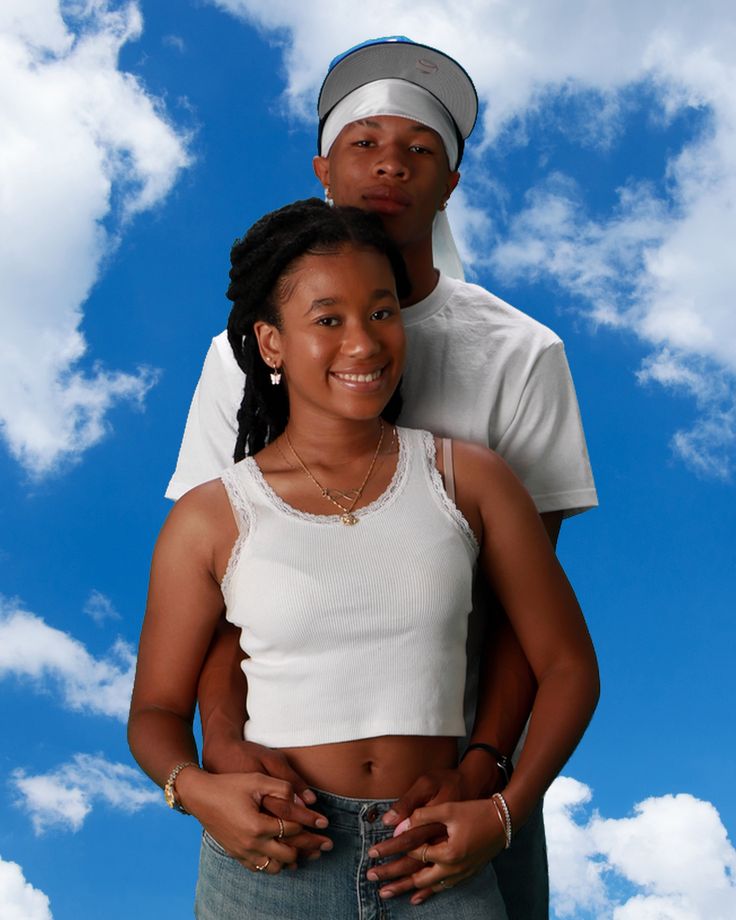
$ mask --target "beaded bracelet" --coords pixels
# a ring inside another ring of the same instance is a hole
[[[512,833],[512,825],[510,812],[504,796],[499,791],[491,796],[491,800],[496,810],[503,829],[505,840],[505,849],[509,849],[511,845]]]

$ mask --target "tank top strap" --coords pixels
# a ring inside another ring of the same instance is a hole
[[[245,460],[225,469],[222,473],[220,478],[225,488],[238,529],[241,536],[246,535],[253,525],[255,513],[253,505],[247,493],[244,481],[245,469]]]
[[[447,481],[448,472],[446,467],[446,479],[444,483],[436,462],[436,446],[435,437],[431,432],[423,431],[417,431],[422,446],[418,452],[423,456],[425,468],[427,473],[431,488],[443,509],[454,522],[468,542],[475,553],[479,552],[479,546],[476,536],[462,512],[455,503],[454,488],[454,469],[449,472],[452,482],[452,496],[448,494]],[[447,449],[443,445],[443,451]]]
[[[247,493],[246,483],[248,476],[247,461],[240,462],[224,470],[220,478],[225,488],[238,529],[238,536],[233,546],[220,587],[224,597],[227,602],[233,577],[239,563],[242,551],[249,537],[255,526],[255,509]]]

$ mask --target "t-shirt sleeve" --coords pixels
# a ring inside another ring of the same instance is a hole
[[[576,395],[562,342],[558,340],[542,350],[531,368],[513,418],[496,447],[497,452],[506,460],[523,482],[540,512],[561,511],[566,518],[596,506],[598,502]]]
[[[215,478],[232,462],[237,434],[237,413],[242,399],[244,376],[233,356],[225,331],[213,339],[206,356],[201,374],[192,399],[175,470],[166,491],[166,497],[175,500],[197,485]]]

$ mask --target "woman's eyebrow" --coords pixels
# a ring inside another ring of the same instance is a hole
[[[343,298],[335,297],[325,297],[316,299],[312,301],[305,315],[308,315],[322,308],[334,306],[342,302]],[[377,301],[387,297],[397,300],[395,292],[390,289],[383,288],[372,291],[370,297],[371,301]]]

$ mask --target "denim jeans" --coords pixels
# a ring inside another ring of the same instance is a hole
[[[509,920],[549,920],[549,888],[546,844],[541,801],[526,823],[514,834],[511,848],[500,853],[492,862],[507,912]]]
[[[294,871],[285,870],[276,875],[252,872],[233,859],[207,834],[203,835],[195,908],[196,920],[410,920],[508,920],[491,864],[468,881],[437,894],[419,907],[412,906],[407,895],[385,900],[377,896],[380,884],[366,880],[366,871],[375,862],[366,855],[372,846],[393,833],[380,822],[381,815],[391,806],[389,801],[359,800],[318,792],[318,801],[314,808],[325,815],[330,823],[327,832],[335,847],[315,861],[302,864]]]

